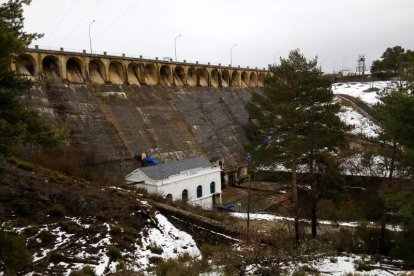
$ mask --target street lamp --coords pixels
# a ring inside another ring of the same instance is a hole
[[[320,70],[322,74],[322,68],[323,62],[327,59],[326,58],[322,59],[323,60],[319,63],[320,65]]]
[[[91,34],[91,25],[96,21],[94,20],[90,22],[89,27],[89,36],[90,48],[90,52],[92,55],[92,49]]]
[[[341,60],[338,60],[334,62],[333,65],[333,71],[332,72],[334,76],[335,74],[335,70],[336,64]]]
[[[273,64],[275,67],[276,63],[276,56],[282,51],[279,51],[275,53],[274,56],[274,62]]]
[[[234,44],[230,49],[230,65],[232,68],[232,49],[236,46],[238,45],[236,44]]]
[[[175,60],[177,63],[177,55],[176,46],[176,42],[179,37],[181,37],[181,34],[180,34],[175,38],[174,42],[175,56]]]

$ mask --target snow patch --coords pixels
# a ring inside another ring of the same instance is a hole
[[[378,134],[381,130],[381,128],[369,119],[358,112],[354,109],[350,107],[341,107],[341,111],[338,115],[342,121],[348,125],[355,126],[349,133],[363,135],[369,138],[374,138],[378,137]]]

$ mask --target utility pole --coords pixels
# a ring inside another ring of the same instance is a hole
[[[248,154],[246,159],[247,159],[248,168],[249,178],[248,195],[247,214],[247,238],[248,244],[250,241],[250,212],[251,194],[251,190],[252,172],[252,158],[250,154]]]
[[[232,49],[236,46],[238,45],[236,44],[234,44],[230,49],[230,65],[232,68]]]
[[[181,34],[180,34],[176,37],[175,38],[174,43],[175,57],[175,62],[177,62],[177,53],[176,46],[176,42],[179,37],[181,37]]]
[[[91,34],[91,25],[96,21],[94,20],[90,22],[89,27],[89,36],[90,48],[90,52],[92,55],[92,49]]]

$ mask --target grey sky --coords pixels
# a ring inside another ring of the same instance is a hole
[[[33,0],[31,5],[25,9],[27,31],[44,33],[45,37],[34,43],[41,46],[60,47],[75,49],[89,49],[88,26],[93,19],[97,20],[92,26],[93,50],[156,57],[174,57],[174,39],[179,33],[183,36],[177,39],[177,51],[178,59],[226,64],[230,63],[230,47],[235,43],[239,44],[233,50],[233,65],[265,67],[274,60],[274,56],[286,56],[291,49],[299,48],[308,58],[318,55],[324,71],[340,70],[342,66],[355,70],[358,54],[365,54],[368,63],[378,58],[387,47],[399,45],[405,48],[414,49],[414,0],[218,0],[80,0]]]

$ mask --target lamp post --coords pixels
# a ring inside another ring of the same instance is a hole
[[[336,64],[341,60],[338,60],[334,62],[333,65],[333,72],[332,72],[334,76],[336,74],[335,71]]]
[[[90,52],[92,55],[92,49],[91,34],[91,26],[95,21],[96,20],[92,20],[89,25],[89,36],[90,48]]]
[[[275,67],[276,63],[276,56],[282,51],[277,51],[274,55],[274,62],[273,64]]]
[[[174,44],[175,56],[175,60],[177,63],[177,55],[176,46],[176,42],[179,37],[181,37],[181,34],[179,34],[176,38],[175,36]]]
[[[232,49],[236,46],[238,45],[236,44],[234,44],[230,49],[230,65],[232,68]]]
[[[320,62],[320,70],[322,74],[322,68],[323,62],[327,59],[325,58],[321,60],[323,61]]]

